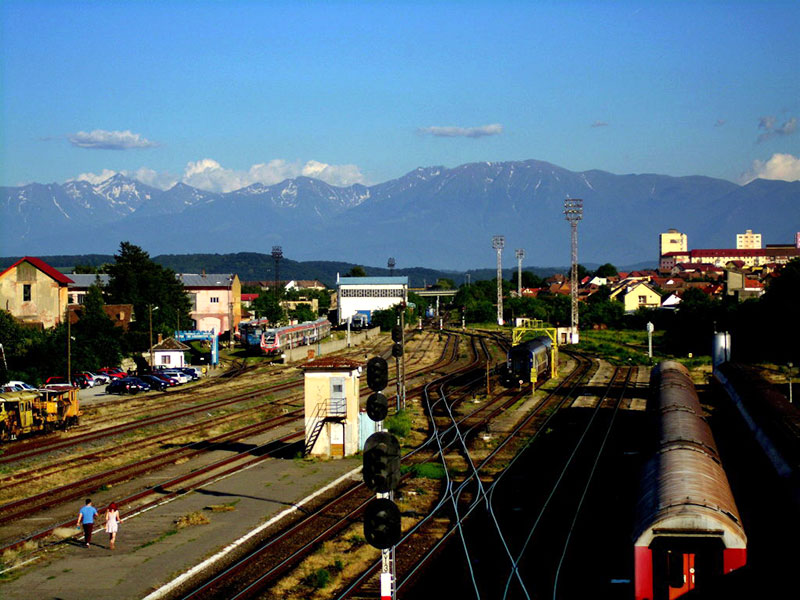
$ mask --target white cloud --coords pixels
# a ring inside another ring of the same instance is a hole
[[[72,179],[67,181],[86,181],[94,185],[96,185],[103,182],[117,174],[117,172],[109,169],[103,169],[101,173],[97,174],[91,173],[83,173]]]
[[[90,132],[85,132],[81,131],[67,136],[71,144],[80,148],[95,149],[128,150],[128,149],[156,147],[158,144],[128,130],[124,131],[110,131],[97,129]]]
[[[790,154],[785,154],[775,153],[768,161],[763,161],[755,160],[750,171],[742,176],[743,183],[748,183],[756,178],[789,181],[795,181],[800,180],[800,158],[794,156]]]
[[[166,190],[172,187],[179,181],[196,188],[214,192],[231,192],[257,183],[272,185],[287,179],[302,176],[315,178],[335,186],[347,186],[357,183],[365,183],[365,178],[356,165],[333,165],[313,160],[304,163],[275,159],[265,163],[254,164],[247,170],[236,170],[223,167],[217,160],[206,158],[187,163],[183,175],[177,175],[167,172],[158,172],[145,166],[135,171],[119,171],[119,173],[148,185]],[[74,180],[84,180],[97,185],[118,172],[105,168],[100,174],[85,173],[78,176]]]
[[[336,186],[346,186],[364,182],[364,176],[356,165],[332,165],[313,160],[309,161],[304,164],[277,159],[264,163],[253,164],[247,171],[225,168],[215,160],[208,158],[188,163],[181,180],[188,185],[209,191],[222,192],[229,192],[258,183],[269,185],[278,183],[286,179],[301,176],[312,177]]]
[[[487,136],[498,135],[503,132],[503,127],[500,123],[474,127],[440,126],[433,126],[418,129],[419,134],[430,135],[438,137],[462,137],[477,138]]]

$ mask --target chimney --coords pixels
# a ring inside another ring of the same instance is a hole
[[[158,333],[158,339],[157,343],[160,344],[162,343],[163,334],[162,333]]]
[[[201,272],[203,278],[206,278],[206,274],[205,269],[202,269]]]

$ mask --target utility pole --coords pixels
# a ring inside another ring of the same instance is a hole
[[[71,386],[71,331],[70,312],[68,304],[66,310],[67,332],[67,384]]]
[[[502,277],[502,252],[505,242],[504,236],[500,235],[495,235],[492,239],[492,245],[497,254],[497,322],[500,327],[504,324],[503,318]]]
[[[570,284],[571,306],[571,343],[578,343],[578,337],[579,316],[578,305],[578,247],[577,226],[583,215],[583,200],[566,198],[564,206],[564,213],[567,221],[569,222],[571,230],[571,269]]]
[[[524,249],[516,249],[515,253],[518,263],[518,296],[521,297],[521,290],[522,288],[521,283],[522,265],[522,261],[525,257],[525,253]]]
[[[393,276],[394,270],[396,263],[395,258],[391,256],[388,260],[387,265],[390,272],[390,276]]]
[[[152,323],[152,304],[149,304],[149,333],[150,355],[150,368],[152,372],[154,360],[153,353],[153,346]]]
[[[274,294],[276,303],[279,303],[279,295],[278,291],[279,279],[279,263],[283,256],[282,246],[273,246],[272,249],[271,255],[273,259],[274,263],[275,272],[274,277]]]

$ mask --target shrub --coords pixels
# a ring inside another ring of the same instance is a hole
[[[385,419],[384,424],[387,430],[394,435],[400,437],[405,437],[411,431],[411,418],[407,411],[403,410],[398,412],[394,415],[390,416]]]

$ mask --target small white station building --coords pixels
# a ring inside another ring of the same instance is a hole
[[[371,315],[373,311],[388,309],[402,302],[407,302],[408,292],[408,276],[388,277],[341,277],[337,276],[337,292],[338,318],[340,324],[347,322],[350,318],[360,315],[366,316],[367,322],[371,322]]]

